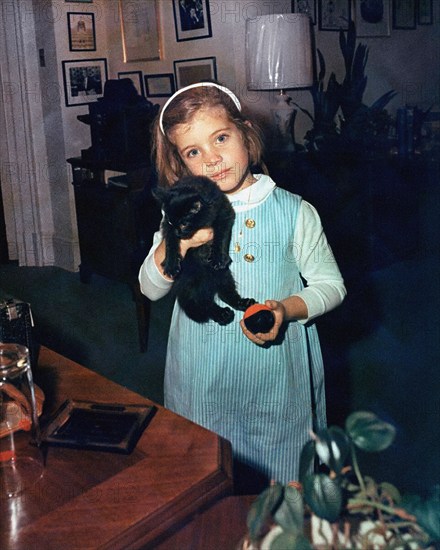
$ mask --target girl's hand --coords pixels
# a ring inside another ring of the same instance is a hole
[[[286,309],[282,302],[271,300],[266,300],[265,305],[271,309],[275,318],[275,322],[273,328],[267,333],[258,333],[254,334],[246,328],[243,318],[239,323],[244,334],[248,339],[256,344],[261,345],[274,340],[277,338],[279,332],[279,328],[286,319]]]
[[[180,244],[180,251],[183,258],[186,253],[190,248],[194,248],[199,247],[209,242],[213,239],[214,233],[212,228],[203,228],[195,232],[191,238],[185,239],[181,239]]]

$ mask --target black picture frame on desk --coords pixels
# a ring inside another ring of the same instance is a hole
[[[392,25],[393,29],[400,30],[412,30],[416,29],[416,0],[393,0],[392,9]]]
[[[74,106],[85,105],[97,100],[98,98],[103,97],[105,83],[108,77],[107,62],[106,58],[97,58],[99,59],[76,60],[68,60],[62,61],[63,73],[63,79],[65,95],[65,102],[67,107]]]
[[[95,17],[93,13],[75,12],[67,12],[68,23],[69,45],[69,51],[96,51]]]

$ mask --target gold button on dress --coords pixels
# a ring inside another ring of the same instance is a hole
[[[255,227],[255,220],[249,218],[245,220],[245,224],[247,228],[252,229]]]
[[[244,257],[245,261],[251,263],[255,260],[255,257],[251,254],[245,254]]]

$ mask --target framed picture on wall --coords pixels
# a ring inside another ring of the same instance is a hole
[[[121,25],[121,29],[123,53],[123,62],[160,60],[161,56],[160,25],[159,16],[159,12],[157,0],[119,0],[119,13]]]
[[[416,28],[416,0],[393,0],[392,16],[393,20],[393,29],[397,29],[412,30]]]
[[[205,58],[199,58],[174,61],[174,69],[176,88],[178,89],[203,80],[217,80],[216,57],[207,57]]]
[[[348,28],[351,16],[351,5],[350,0],[319,0],[318,4],[318,8],[319,30],[326,31],[331,31],[348,30]]]
[[[174,75],[171,73],[164,73],[160,74],[145,75],[144,77],[146,93],[148,97],[168,97],[173,94],[175,90],[174,79]]]
[[[291,8],[293,13],[300,13],[309,15],[313,24],[316,25],[316,10],[317,12],[316,4],[317,0],[292,0],[291,4]]]
[[[391,4],[391,0],[381,0],[383,1],[376,4],[372,3],[372,4],[356,2],[355,9],[354,19],[356,26],[356,33],[358,37],[373,37],[390,36]]]
[[[69,46],[69,51],[96,51],[95,21],[93,13],[81,13],[67,12],[68,24]]]
[[[178,42],[182,41],[207,38],[212,36],[210,13],[209,0],[172,0],[173,4],[176,39]]]
[[[420,25],[433,25],[433,0],[418,0],[417,9],[417,23]]]
[[[107,68],[107,61],[104,57],[99,59],[75,60],[67,60],[62,62],[65,97],[66,106],[74,106],[87,104],[92,102],[103,96],[105,83],[108,77]]]
[[[127,78],[131,79],[138,93],[143,96],[145,95],[144,90],[142,75],[142,71],[125,71],[121,72],[118,72],[118,79],[123,79]]]

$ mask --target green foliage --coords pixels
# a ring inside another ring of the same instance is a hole
[[[371,452],[376,452],[383,451],[391,445],[395,437],[395,428],[391,425],[382,421],[374,414],[370,412],[362,411],[350,415],[347,419],[345,425],[347,434],[355,445],[364,451]]]
[[[304,507],[302,497],[297,488],[286,486],[284,490],[284,495],[277,509],[273,511],[273,515],[274,521],[286,531],[291,531],[295,533],[302,532],[304,520]]]
[[[316,435],[315,447],[315,451],[320,461],[337,474],[340,474],[344,465],[350,450],[349,440],[343,429],[337,426],[332,426],[330,428],[318,431]]]
[[[425,499],[417,495],[409,495],[403,498],[402,505],[409,513],[415,516],[419,524],[431,538],[432,542],[440,543],[440,486],[436,485],[433,489],[431,495]]]
[[[367,77],[365,73],[368,60],[369,51],[366,45],[357,43],[355,23],[351,20],[346,34],[342,29],[339,33],[339,46],[344,60],[345,74],[342,83],[338,82],[334,73],[330,74],[326,89],[325,85],[326,67],[324,56],[321,51],[317,50],[319,65],[318,79],[310,89],[313,101],[314,115],[298,106],[313,122],[313,126],[304,137],[306,148],[310,150],[331,151],[364,151],[369,148],[377,149],[387,145],[387,135],[393,121],[384,108],[397,93],[392,90],[383,95],[370,106],[363,104],[363,97],[367,84]]]
[[[356,541],[365,548],[371,545],[370,537],[380,534],[388,547],[409,547],[410,542],[417,544],[417,548],[426,548],[434,541],[440,541],[440,487],[426,500],[414,496],[402,498],[397,488],[388,482],[377,483],[372,477],[361,475],[357,459],[356,450],[368,452],[380,452],[392,445],[396,434],[394,427],[369,411],[359,411],[349,415],[345,423],[345,429],[334,426],[319,431],[302,449],[299,466],[301,491],[290,485],[286,486],[276,483],[267,489],[256,499],[249,512],[248,523],[249,536],[256,549],[264,540],[264,547],[272,549],[307,549],[312,548],[304,535],[304,515],[311,514],[328,522],[338,524],[354,516],[361,523],[366,520],[364,532],[353,535],[352,544]],[[313,468],[317,458],[321,464],[321,471],[314,473]]]
[[[340,514],[342,506],[342,489],[339,480],[333,479],[322,473],[306,476],[303,487],[305,500],[310,507],[314,514],[330,522],[336,521]]]
[[[277,509],[284,499],[284,488],[281,484],[277,483],[264,490],[258,497],[251,508],[247,518],[247,526],[251,540],[257,540],[263,533],[267,525],[267,522],[271,516]]]

